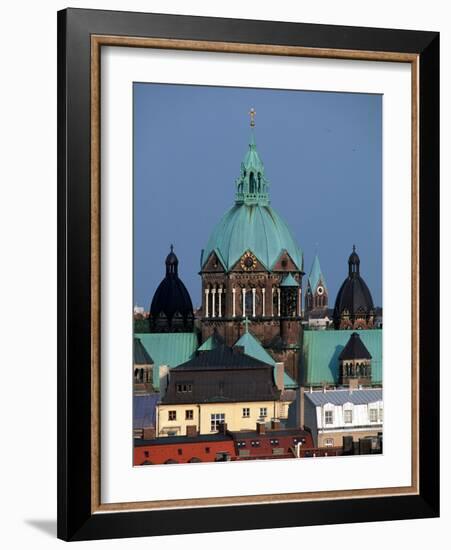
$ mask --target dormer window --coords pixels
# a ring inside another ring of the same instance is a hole
[[[333,410],[326,410],[324,414],[324,417],[325,425],[332,425],[334,421],[333,416]]]

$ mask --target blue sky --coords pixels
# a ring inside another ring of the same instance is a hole
[[[134,83],[134,302],[148,309],[154,292],[165,273],[164,261],[172,242],[179,260],[179,274],[190,292],[194,306],[200,305],[200,255],[214,226],[234,201],[235,183],[250,137],[248,112],[252,106],[257,111],[255,133],[257,146],[270,182],[271,204],[289,225],[298,244],[303,249],[307,276],[316,250],[327,282],[332,307],[338,290],[347,273],[347,259],[355,242],[361,261],[361,273],[371,290],[375,304],[381,305],[382,289],[382,96],[379,95]]]

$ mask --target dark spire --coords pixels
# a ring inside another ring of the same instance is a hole
[[[349,271],[349,275],[350,277],[359,276],[360,272],[360,259],[357,253],[356,252],[356,248],[354,244],[353,246],[353,250],[348,260]]]

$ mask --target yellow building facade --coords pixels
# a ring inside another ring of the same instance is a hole
[[[220,424],[227,423],[227,429],[231,431],[251,430],[255,429],[256,423],[260,421],[268,422],[272,419],[279,419],[284,420],[288,418],[289,401],[254,401],[250,402],[228,402],[196,404],[158,404],[157,409],[157,416],[156,420],[157,430],[157,436],[192,435],[194,430],[201,434],[211,434],[219,431]]]

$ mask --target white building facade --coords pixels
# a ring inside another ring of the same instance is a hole
[[[359,389],[353,390],[343,389],[305,392],[304,397],[305,416],[304,423],[312,432],[314,442],[317,447],[338,447],[343,445],[343,436],[352,436],[354,441],[367,437],[376,438],[383,430],[383,406],[382,389]]]

